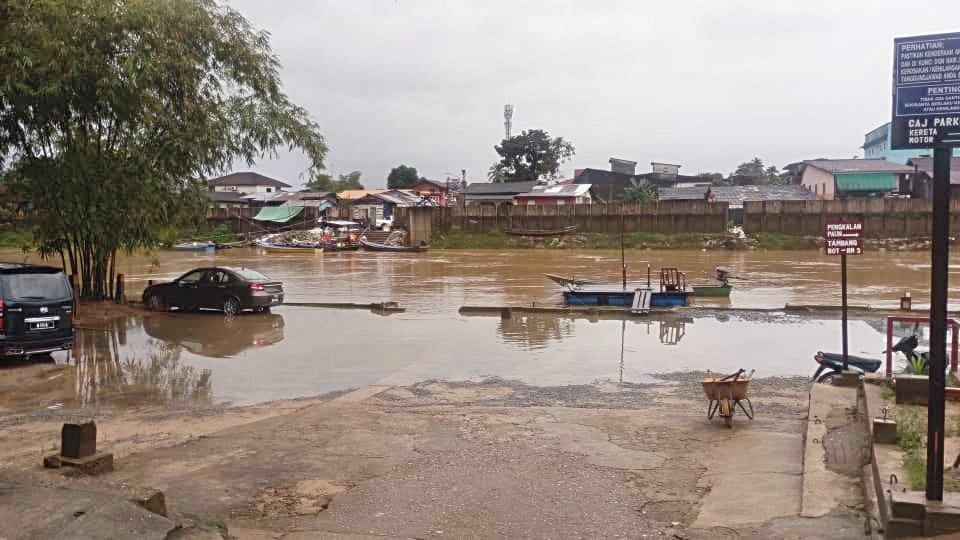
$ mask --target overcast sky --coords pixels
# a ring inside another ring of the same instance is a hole
[[[229,0],[229,4],[259,28],[271,31],[273,48],[283,64],[282,78],[287,94],[313,114],[329,144],[328,171],[338,174],[360,169],[366,187],[383,187],[389,170],[400,163],[415,167],[422,176],[441,180],[466,168],[468,182],[482,181],[497,156],[493,148],[504,137],[503,106],[514,104],[513,133],[538,127],[575,144],[577,154],[562,170],[568,176],[574,168],[607,168],[610,156],[638,161],[638,172],[648,171],[650,161],[682,164],[681,173],[728,172],[755,155],[779,167],[805,158],[862,156],[863,134],[889,120],[893,37],[960,30],[960,1],[816,0],[507,1],[403,0]],[[256,171],[299,185],[307,160],[293,154],[256,164]]]

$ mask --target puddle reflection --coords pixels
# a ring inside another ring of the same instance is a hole
[[[194,354],[208,357],[221,358],[233,357],[250,348],[271,346],[284,340],[284,317],[278,314],[261,314],[226,317],[220,314],[209,314],[169,315],[147,317],[143,321],[143,328],[149,336],[170,344],[178,345]]]
[[[100,329],[77,329],[74,350],[68,355],[67,363],[75,367],[75,401],[80,407],[94,405],[104,401],[134,403],[158,403],[188,401],[209,403],[212,399],[212,371],[198,368],[182,363],[180,346],[150,339],[134,345],[127,342],[130,331],[138,332],[143,320],[137,316],[127,319],[113,321]]]

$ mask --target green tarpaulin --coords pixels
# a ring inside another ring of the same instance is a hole
[[[270,206],[263,207],[253,219],[260,221],[267,221],[281,223],[287,222],[299,215],[304,209],[304,207],[294,206]]]
[[[837,192],[883,192],[897,190],[898,184],[896,175],[889,173],[850,173],[846,174],[835,174]]]

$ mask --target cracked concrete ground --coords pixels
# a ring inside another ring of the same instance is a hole
[[[222,523],[235,538],[441,537],[612,538],[662,537],[863,538],[863,516],[843,508],[819,519],[800,518],[803,431],[807,386],[798,380],[757,380],[751,393],[758,417],[752,422],[739,415],[732,430],[705,418],[705,403],[694,374],[672,376],[672,384],[655,386],[606,384],[544,389],[498,380],[478,384],[431,381],[408,387],[375,387],[194,436],[117,456],[116,472],[99,478],[64,482],[92,488],[98,484],[149,486],[164,490],[171,515],[205,524]]]

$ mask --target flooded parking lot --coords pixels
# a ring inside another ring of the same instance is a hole
[[[7,409],[172,403],[251,404],[337,392],[373,384],[406,385],[429,379],[472,380],[497,377],[539,386],[579,385],[602,381],[641,383],[656,381],[657,374],[688,370],[731,372],[741,367],[757,370],[757,376],[809,376],[813,371],[816,350],[840,350],[840,323],[778,313],[606,320],[516,314],[508,318],[459,316],[456,310],[463,305],[555,305],[560,300],[557,288],[541,274],[563,268],[567,274],[615,279],[617,253],[579,251],[442,252],[419,255],[345,253],[316,256],[268,256],[241,248],[212,255],[162,252],[156,256],[128,258],[120,264],[129,279],[129,294],[136,295],[148,280],[172,279],[192,267],[217,265],[248,266],[284,281],[288,301],[397,301],[408,310],[388,317],[368,312],[283,306],[270,314],[248,314],[231,318],[215,313],[134,315],[103,327],[80,329],[73,353],[54,355],[55,363],[16,364],[0,372],[0,387],[15,388],[5,399]],[[715,265],[731,266],[740,277],[730,298],[703,302],[734,307],[781,307],[787,303],[833,303],[836,291],[836,262],[814,253],[779,253],[635,252],[628,257],[628,267],[646,272],[646,261],[680,266],[692,276],[706,276]],[[851,260],[851,302],[892,307],[906,289],[922,302],[928,270],[913,254],[873,254]],[[851,321],[851,353],[879,357],[885,343],[879,321]]]

